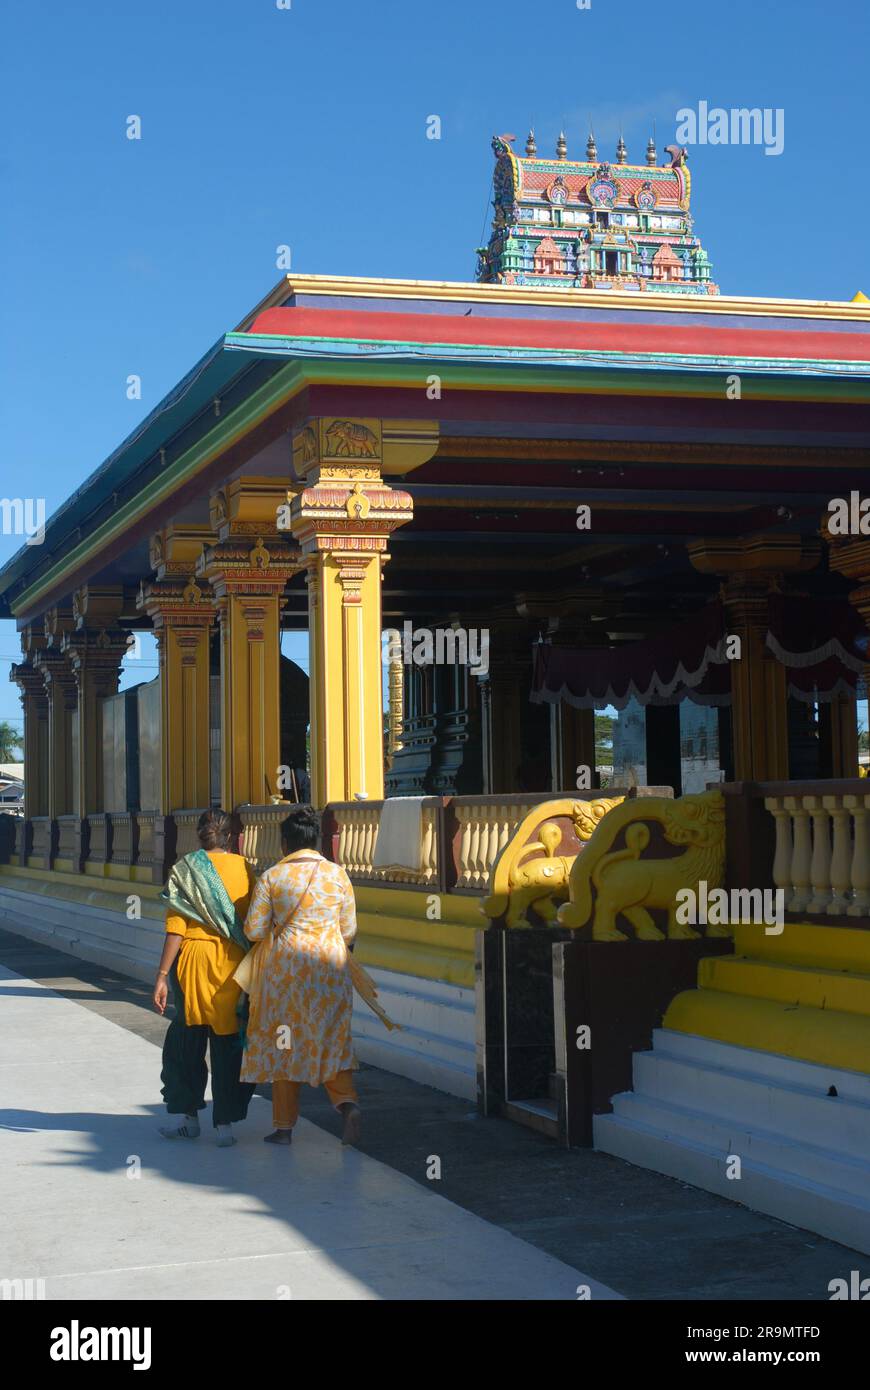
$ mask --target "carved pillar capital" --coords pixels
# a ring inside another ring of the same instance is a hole
[[[74,629],[79,631],[90,630],[97,631],[116,627],[123,608],[124,598],[123,587],[118,585],[105,585],[85,584],[72,594],[72,612],[74,620]]]
[[[63,635],[76,627],[77,614],[72,603],[68,604],[58,604],[47,609],[43,618],[44,638],[43,651],[59,650]]]
[[[207,584],[198,584],[192,572],[185,575],[161,581],[141,583],[137,598],[137,608],[146,614],[150,620],[159,644],[164,629],[196,629],[209,627],[214,620],[215,610]]]
[[[286,530],[286,514],[289,496],[286,486],[273,477],[244,476],[233,480],[209,498],[209,522],[214,544],[232,541],[247,542],[249,550],[258,539],[268,547]]]
[[[377,555],[386,560],[388,540],[393,531],[413,519],[413,501],[409,493],[390,488],[377,477],[367,480],[347,479],[323,482],[302,489],[290,502],[290,528],[304,556],[315,554],[332,555],[347,564]]]
[[[206,547],[197,564],[196,579],[208,583],[219,607],[225,608],[225,601],[231,598],[282,598],[288,581],[303,566],[297,552],[287,541],[277,536],[266,540],[261,533],[249,539],[237,537]]]
[[[28,661],[13,663],[10,668],[9,679],[18,686],[22,699],[28,696],[32,697],[44,707],[46,700],[45,680],[42,673],[35,665]]]
[[[77,683],[68,656],[57,647],[47,647],[38,654],[36,666],[42,676],[47,696],[50,701],[57,696],[68,709],[75,709],[77,701]]]
[[[118,628],[103,628],[95,629],[80,627],[73,632],[64,634],[61,644],[61,653],[66,658],[80,693],[88,683],[93,687],[93,694],[97,699],[117,693],[120,675],[120,668],[128,648],[129,630]]]
[[[347,418],[325,416],[311,418],[298,428],[293,438],[293,462],[296,478],[311,483],[352,480],[375,481],[385,475],[405,475],[430,460],[438,449],[439,427],[436,421]]]
[[[777,586],[782,577],[802,573],[815,567],[821,559],[822,549],[819,540],[798,535],[785,534],[744,537],[703,539],[689,544],[686,550],[692,566],[702,574],[715,575],[723,579],[728,594],[766,592]]]
[[[866,624],[870,629],[870,536],[858,535],[831,535],[826,522],[822,530],[822,535],[828,546],[830,567],[857,585],[849,592],[849,601],[858,611]]]
[[[158,581],[186,581],[194,573],[197,562],[205,547],[216,542],[217,538],[210,524],[183,524],[174,522],[151,536],[149,543],[149,561]]]

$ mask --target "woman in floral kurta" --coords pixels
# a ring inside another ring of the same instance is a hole
[[[254,889],[244,931],[251,942],[260,942],[259,982],[251,997],[251,1015],[241,1077],[248,1082],[272,1082],[274,1131],[267,1142],[289,1143],[297,1116],[300,1084],[324,1084],[333,1103],[345,1119],[344,1142],[355,1142],[359,1136],[359,1111],[351,1076],[352,1058],[351,1024],[352,984],[347,965],[348,948],[357,932],[353,889],[344,868],[328,861],[314,848],[320,841],[320,816],[311,807],[303,806],[290,813],[282,826],[282,842],[286,857],[262,875]]]

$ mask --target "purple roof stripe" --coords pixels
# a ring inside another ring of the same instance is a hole
[[[503,304],[458,300],[442,301],[423,299],[323,295],[300,293],[287,300],[288,305],[321,309],[342,309],[364,312],[446,315],[456,314],[461,307],[472,307],[474,318],[544,318],[577,322],[633,322],[651,324],[675,324],[674,313],[648,308],[629,309],[600,307],[540,305],[511,303]],[[743,328],[777,331],[799,331],[804,324],[815,332],[842,332],[870,334],[870,320],[830,320],[814,317],[765,317],[762,321],[756,315],[716,312],[706,313],[693,310],[680,312],[678,322],[687,326]]]

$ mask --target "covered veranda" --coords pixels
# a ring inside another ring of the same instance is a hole
[[[25,547],[0,574],[2,608],[20,627],[23,659],[14,669],[25,712],[26,814],[8,833],[0,890],[6,923],[144,977],[154,968],[162,924],[157,895],[173,857],[192,848],[199,810],[218,802],[238,814],[242,849],[260,870],[278,857],[283,803],[310,780],[311,801],[325,809],[327,847],[357,884],[362,959],[377,977],[387,1009],[409,1026],[393,1040],[360,1019],[360,1054],[463,1095],[475,1093],[474,941],[495,860],[531,809],[556,797],[663,787],[678,798],[692,775],[742,788],[767,829],[753,837],[751,882],[786,812],[799,830],[814,813],[832,850],[827,859],[790,826],[776,873],[833,919],[868,912],[866,801],[858,778],[857,710],[870,604],[870,538],[824,532],[831,500],[859,492],[867,465],[870,314],[863,305],[643,295],[291,276],[224,338],[47,524],[45,545]],[[422,795],[420,859],[407,869],[374,863],[383,796]],[[118,694],[120,665],[136,632],[157,636],[158,681]],[[634,719],[634,751],[596,748],[595,710]],[[410,633],[455,634],[440,664],[383,638]],[[308,632],[310,677],[280,656],[282,632]],[[701,765],[687,746],[692,728],[705,736]]]

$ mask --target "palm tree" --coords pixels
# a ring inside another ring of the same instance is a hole
[[[0,763],[17,761],[19,753],[23,745],[22,737],[17,733],[13,725],[7,721],[0,721]]]

